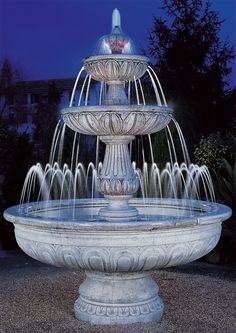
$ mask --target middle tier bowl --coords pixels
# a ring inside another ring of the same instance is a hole
[[[97,135],[101,136],[110,135],[142,135],[155,133],[166,127],[172,118],[173,111],[170,107],[162,106],[132,105],[131,106],[108,105],[104,106],[93,106],[71,107],[63,109],[62,112],[63,119],[67,126],[71,128],[74,131],[89,135]]]

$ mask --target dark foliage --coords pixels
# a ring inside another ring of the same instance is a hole
[[[149,53],[154,62],[154,66],[162,82],[170,105],[173,104],[175,111],[175,116],[179,122],[187,139],[190,149],[192,144],[198,141],[201,134],[205,135],[218,130],[226,130],[230,125],[235,112],[234,106],[235,98],[235,90],[228,89],[227,80],[227,76],[231,71],[231,62],[234,57],[234,52],[233,48],[228,41],[221,41],[219,34],[223,22],[216,11],[212,10],[210,1],[205,2],[201,0],[162,0],[163,6],[162,8],[168,18],[167,19],[154,17],[154,26],[149,37],[150,42]]]
[[[8,166],[4,173],[4,182],[2,188],[2,193],[0,203],[0,210],[2,211],[8,207],[19,203],[20,199],[21,192],[24,181],[25,175],[31,163],[32,149],[32,143],[30,143],[29,138],[27,134],[23,134],[18,136],[15,140],[14,151],[12,148],[12,153],[6,162]],[[16,244],[13,231],[13,225],[4,220],[1,216],[0,219],[0,240],[2,240],[3,248],[9,250],[16,247]]]
[[[2,102],[0,106],[0,121],[2,121],[2,118],[4,113],[6,109],[9,104],[14,92],[13,75],[12,69],[9,61],[6,57],[3,62],[3,64],[1,68],[0,79],[0,99],[2,99]]]
[[[20,200],[20,196],[25,176],[29,167],[31,163],[32,149],[32,145],[29,140],[28,134],[22,134],[17,138],[14,153],[14,155],[12,155],[12,159],[10,164],[5,174],[5,179],[2,192],[3,194],[4,201],[7,202],[7,205],[13,205],[18,204]]]
[[[34,116],[34,122],[36,126],[36,130],[34,132],[34,137],[33,139],[35,143],[37,148],[35,151],[35,159],[39,160],[43,163],[47,162],[49,158],[50,149],[54,131],[56,125],[59,118],[58,111],[58,106],[60,102],[61,95],[56,86],[53,80],[48,84],[48,89],[47,98],[39,100],[37,112]]]

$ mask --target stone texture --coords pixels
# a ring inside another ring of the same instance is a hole
[[[134,136],[102,136],[101,140],[106,144],[106,148],[104,160],[98,179],[99,186],[99,190],[105,197],[108,201],[108,206],[99,210],[99,215],[108,221],[126,221],[137,220],[138,212],[136,208],[130,206],[128,202],[137,191],[139,187],[139,181],[132,167],[131,162],[128,145],[134,138]]]
[[[236,332],[236,323],[235,319],[236,307],[236,288],[235,284],[236,274],[236,267],[225,267],[198,262],[179,267],[153,272],[153,279],[159,284],[161,297],[165,300],[165,312],[161,322],[155,322],[142,324],[116,325],[111,326],[92,325],[87,322],[78,320],[74,317],[73,308],[74,299],[78,296],[78,289],[84,278],[84,274],[80,271],[44,265],[20,253],[13,253],[0,258],[0,333],[46,333],[160,333],[232,333]]]
[[[20,247],[30,256],[45,263],[60,266],[82,269],[88,272],[89,281],[85,280],[84,286],[88,285],[91,280],[91,271],[100,272],[100,278],[94,277],[91,289],[93,296],[87,291],[91,288],[82,288],[81,298],[77,300],[75,306],[77,318],[84,319],[92,323],[109,324],[140,322],[146,322],[152,320],[159,320],[163,311],[163,307],[158,295],[158,288],[153,280],[148,275],[141,279],[139,273],[144,272],[148,273],[154,269],[176,265],[189,262],[198,258],[209,252],[218,242],[221,231],[221,223],[231,212],[226,206],[210,203],[205,205],[205,212],[198,216],[184,216],[181,224],[181,219],[170,219],[167,214],[166,220],[161,223],[154,215],[153,219],[145,221],[111,223],[104,221],[88,221],[88,218],[72,221],[62,220],[61,222],[56,214],[50,218],[40,216],[40,210],[46,212],[42,202],[29,210],[28,205],[8,209],[5,213],[5,217],[10,221],[14,222],[16,239]],[[91,211],[88,200],[78,200],[76,205],[84,208]],[[47,202],[47,210],[56,213],[57,209],[56,203],[52,200],[52,208]],[[177,202],[173,200],[167,199],[166,204],[170,212],[171,203],[175,210]],[[96,206],[96,200],[90,204],[98,210],[103,201],[99,199]],[[120,310],[130,314],[126,318],[116,315]],[[149,298],[145,292],[143,298],[140,285],[144,285]],[[62,202],[58,201],[58,210],[63,209]],[[192,201],[192,207],[199,206],[199,202]],[[142,200],[136,200],[136,206],[141,205]],[[64,207],[68,206],[68,201],[64,201]],[[104,283],[101,289],[101,282],[104,277]],[[166,202],[162,200],[162,208]],[[135,288],[130,287],[131,282]],[[108,310],[103,313],[104,308]],[[120,274],[118,279],[116,274]],[[111,292],[106,292],[111,288]],[[146,317],[142,311],[146,312]]]
[[[84,59],[84,66],[86,71],[94,80],[106,82],[108,88],[104,103],[106,105],[114,105],[119,104],[124,105],[128,104],[128,100],[124,88],[124,83],[128,81],[133,81],[138,79],[142,77],[146,71],[149,63],[149,58],[144,56],[134,55],[125,55],[114,54],[110,55],[94,56]]]
[[[172,118],[173,111],[171,108],[163,106],[151,106],[135,105],[137,106],[129,105],[130,106],[122,105],[107,106],[101,105],[103,106],[92,106],[72,107],[63,109],[62,112],[63,120],[72,130],[83,134],[104,136],[107,135],[142,135],[154,133],[162,129],[167,126]]]
[[[122,82],[141,78],[144,74],[148,66],[149,58],[144,56],[134,55],[116,55],[112,55],[92,56],[84,60],[84,66],[87,73],[91,75],[94,80],[100,81],[111,82],[115,81],[118,82]]]
[[[112,274],[106,274],[86,272],[87,277],[80,287],[80,296],[75,303],[75,314],[78,319],[85,320],[94,324],[107,324],[109,325],[118,323],[127,324],[138,322],[147,322],[155,320],[160,320],[163,314],[164,307],[163,303],[158,294],[159,289],[148,273],[136,273],[124,274],[120,273]]]

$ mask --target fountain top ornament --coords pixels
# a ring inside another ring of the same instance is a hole
[[[148,67],[149,62],[149,58],[144,56],[139,55],[133,42],[129,37],[122,32],[121,25],[121,20],[119,10],[115,9],[112,15],[112,29],[111,33],[100,38],[97,44],[97,46],[92,56],[84,59],[84,67],[86,71],[91,77],[93,79],[99,82],[106,82],[109,87],[107,96],[105,99],[104,104],[109,105],[125,105],[129,104],[125,91],[124,86],[126,82],[139,80],[145,73]]]
[[[99,40],[95,49],[93,53],[94,57],[96,55],[109,55],[114,54],[121,55],[131,55],[138,54],[137,50],[134,43],[130,37],[123,33],[121,26],[121,18],[120,13],[118,9],[114,9],[112,15],[112,30],[110,34],[102,36]]]

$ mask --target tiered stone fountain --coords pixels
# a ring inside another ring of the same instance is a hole
[[[172,118],[172,109],[166,106],[129,105],[124,88],[124,82],[140,79],[148,67],[149,58],[135,54],[133,42],[121,32],[119,11],[115,10],[113,14],[113,32],[99,41],[98,54],[84,60],[84,67],[94,80],[107,82],[108,90],[103,105],[91,106],[69,107],[62,111],[64,121],[72,130],[89,135],[99,135],[106,146],[105,158],[98,178],[100,191],[106,199],[86,199],[54,201],[32,203],[9,208],[5,213],[5,218],[14,223],[16,239],[19,245],[27,254],[40,261],[54,265],[82,269],[86,271],[86,279],[79,288],[80,295],[75,304],[75,314],[78,319],[88,321],[94,324],[123,324],[160,320],[163,314],[164,305],[158,294],[158,286],[150,276],[150,272],[155,269],[187,263],[204,255],[214,248],[220,238],[222,221],[229,217],[231,213],[229,208],[215,203],[195,200],[149,199],[144,203],[142,199],[131,199],[140,186],[131,164],[128,145],[137,135],[149,134],[162,130]],[[73,219],[71,213],[72,207],[76,209],[76,215],[81,218]]]

